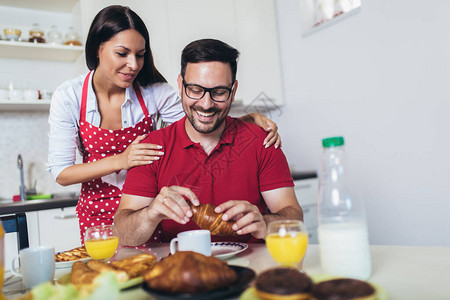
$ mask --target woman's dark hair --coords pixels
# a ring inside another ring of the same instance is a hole
[[[150,47],[149,34],[147,29],[141,18],[133,11],[128,7],[117,5],[113,5],[104,8],[95,17],[91,25],[86,42],[85,48],[85,52],[87,67],[91,70],[96,69],[99,63],[98,52],[101,44],[109,40],[115,35],[120,32],[129,29],[134,29],[140,33],[145,39],[145,47],[144,64],[136,79],[140,86],[146,86],[153,83],[162,82],[167,82],[161,73],[155,67],[152,54]]]
[[[181,75],[184,79],[187,64],[192,63],[218,61],[231,64],[230,65],[232,73],[232,82],[234,82],[236,78],[237,66],[237,62],[239,55],[239,51],[227,44],[221,41],[213,39],[200,39],[192,42],[185,47],[182,52],[181,61]]]

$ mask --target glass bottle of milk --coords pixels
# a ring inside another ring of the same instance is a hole
[[[349,186],[346,180],[344,138],[339,136],[323,139],[322,171],[317,202],[319,227],[318,232],[321,266],[324,274],[365,280],[371,275],[371,265],[368,232],[363,201],[351,197]]]

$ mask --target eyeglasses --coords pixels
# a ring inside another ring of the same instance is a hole
[[[216,102],[226,102],[230,97],[231,93],[233,89],[234,81],[231,88],[224,87],[206,88],[199,85],[193,84],[188,84],[183,80],[183,87],[184,85],[186,95],[190,98],[195,100],[199,100],[203,98],[207,91],[209,93],[212,100]]]

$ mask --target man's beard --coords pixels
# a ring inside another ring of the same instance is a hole
[[[197,132],[205,134],[211,133],[218,129],[223,123],[225,121],[228,114],[230,110],[231,106],[230,105],[227,109],[222,111],[218,109],[214,108],[207,111],[199,110],[200,109],[195,109],[195,107],[189,108],[189,110],[190,114],[186,114],[187,117],[193,127]],[[199,111],[205,113],[209,113],[213,112],[219,114],[221,114],[221,117],[217,118],[215,122],[212,124],[205,124],[201,122],[193,116],[198,112],[195,111]],[[211,126],[209,127],[204,128],[206,127],[205,126]]]

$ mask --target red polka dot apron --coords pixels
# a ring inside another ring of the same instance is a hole
[[[109,130],[94,126],[86,121],[86,106],[90,74],[92,70],[85,79],[82,92],[80,115],[80,136],[84,147],[83,156],[83,163],[89,163],[110,156],[122,153],[137,136],[150,132],[152,129],[152,121],[141,94],[139,87],[135,84],[134,89],[144,114],[143,120],[133,126],[116,130]],[[127,171],[123,170],[114,174],[82,183],[81,191],[76,210],[79,220],[81,239],[81,244],[84,245],[84,235],[86,228],[99,225],[108,225],[113,224],[113,217],[118,207],[121,196],[121,191],[119,187],[114,184],[114,180],[108,180],[104,178],[116,178],[116,181],[123,181]]]

